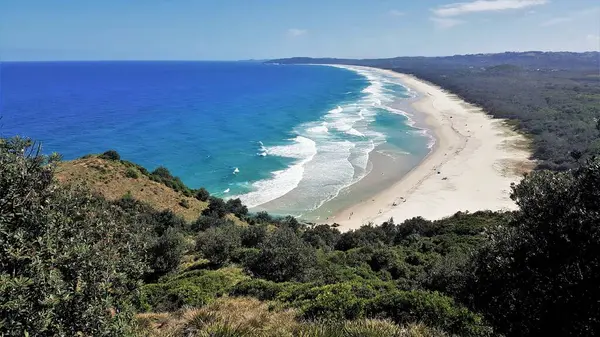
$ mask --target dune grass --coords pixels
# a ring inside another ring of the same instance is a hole
[[[167,313],[145,313],[137,315],[137,319],[140,335],[147,337],[171,337],[180,336],[199,337],[210,336],[233,337],[360,337],[443,337],[447,335],[438,330],[428,328],[422,324],[412,324],[405,326],[399,326],[390,321],[369,319],[350,321],[300,321],[298,312],[294,310],[275,310],[266,303],[253,298],[229,298],[225,297],[218,300],[202,308],[185,308],[175,312]]]

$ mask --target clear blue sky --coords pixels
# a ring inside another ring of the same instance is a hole
[[[0,60],[212,60],[257,59],[298,56],[363,58],[422,55],[447,55],[469,53],[536,50],[557,50],[580,51],[600,49],[600,2],[596,0],[298,0],[0,0]]]

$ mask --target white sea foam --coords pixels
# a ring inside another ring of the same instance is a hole
[[[276,156],[295,159],[291,166],[281,171],[272,172],[270,178],[250,184],[251,192],[238,197],[251,208],[284,196],[293,191],[290,195],[295,208],[307,210],[316,208],[339,194],[342,189],[355,183],[367,175],[371,166],[368,161],[369,155],[376,147],[386,141],[385,135],[374,130],[371,125],[382,109],[407,116],[411,122],[410,116],[402,111],[388,107],[391,102],[398,98],[396,91],[386,88],[387,84],[399,85],[397,79],[378,71],[362,68],[339,66],[353,71],[366,78],[369,83],[362,91],[362,97],[357,101],[345,102],[331,109],[319,120],[300,125],[293,130],[297,135],[290,144],[265,147],[261,142],[259,155]]]
[[[284,145],[269,147],[267,150],[271,155],[290,158],[305,159],[305,158],[314,156],[316,153],[316,146],[315,142],[311,139],[306,137],[298,136],[292,139],[293,144],[289,145]]]
[[[336,197],[343,188],[351,184],[354,173],[353,166],[349,159],[351,152],[356,146],[356,144],[347,140],[341,141],[331,141],[317,145],[318,153],[306,166],[303,179],[297,189],[296,195],[300,197],[295,200],[297,207],[305,209],[314,209],[320,206],[326,201]]]
[[[361,137],[365,137],[365,135],[359,131],[353,128],[349,129],[351,130],[346,131],[347,134],[356,136]]]
[[[227,189],[222,192],[224,193],[229,193],[230,192],[230,188],[227,188]]]
[[[324,134],[328,133],[329,130],[327,126],[326,127],[327,123],[322,123],[321,125],[312,127],[307,129],[307,132],[314,134]]]
[[[337,107],[329,111],[330,114],[338,114],[342,112],[343,112],[343,108],[341,106],[337,106]]]
[[[423,128],[416,126],[416,122],[412,119],[412,115],[402,110],[397,109],[390,107],[385,107],[385,109],[392,113],[399,114],[408,118],[406,124],[416,130],[408,132],[415,132],[424,136],[428,138],[428,146],[427,144],[428,149],[432,149],[436,143],[436,139],[429,129]]]
[[[284,195],[296,188],[302,179],[304,172],[304,165],[312,160],[317,152],[315,142],[308,138],[300,136],[293,138],[293,144],[268,147],[267,152],[271,155],[298,159],[293,165],[284,170],[272,172],[271,179],[261,180],[256,182],[251,185],[253,191],[243,195],[237,196],[249,207],[254,207],[275,199]]]
[[[428,149],[432,149],[435,145],[437,141],[435,137],[436,136],[433,136],[429,130],[423,130],[425,135],[429,138],[428,146],[427,144]]]
[[[260,146],[259,150],[258,155],[263,157],[267,156],[268,153],[267,150],[262,142],[263,141],[260,141],[258,142]]]

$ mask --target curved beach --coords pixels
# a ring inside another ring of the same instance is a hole
[[[367,200],[344,209],[329,219],[329,223],[334,222],[339,224],[341,230],[352,230],[369,223],[379,224],[391,218],[397,223],[418,216],[433,220],[449,216],[459,211],[498,210],[510,210],[516,207],[510,196],[510,184],[519,181],[523,175],[534,167],[527,146],[528,142],[524,136],[512,130],[503,120],[490,118],[482,109],[468,103],[439,87],[412,76],[387,70],[379,70],[397,78],[404,85],[419,94],[419,99],[412,104],[413,109],[425,116],[425,123],[436,139],[436,143],[424,160],[396,183]]]

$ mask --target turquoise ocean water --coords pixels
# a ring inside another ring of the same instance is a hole
[[[412,94],[392,77],[377,71],[323,66],[277,65],[243,62],[47,62],[43,63],[1,63],[0,136],[24,135],[42,142],[45,152],[60,152],[67,160],[113,148],[124,158],[152,169],[162,164],[192,188],[205,186],[211,193],[223,197],[239,197],[250,207],[259,206],[293,191],[297,204],[289,210],[284,209],[270,210],[279,213],[290,211],[297,216],[318,207],[335,196],[344,188],[358,181],[368,173],[368,153],[381,146],[395,155],[426,156],[432,140],[401,111],[393,108],[395,101],[411,98]]]

